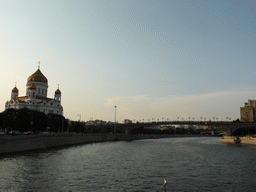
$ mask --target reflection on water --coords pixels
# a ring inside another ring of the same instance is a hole
[[[250,191],[254,190],[255,184],[255,169],[256,146],[232,145],[220,143],[219,138],[211,137],[199,138],[175,138],[148,140],[141,140],[129,142],[110,142],[90,144],[63,148],[21,153],[14,155],[5,155],[0,158],[0,191],[4,191],[8,190],[15,191],[163,191],[162,185],[164,176],[167,181],[167,191]]]

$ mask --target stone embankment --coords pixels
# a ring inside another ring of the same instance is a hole
[[[202,135],[140,135],[118,134],[66,134],[39,134],[29,135],[9,136],[11,135],[0,136],[0,154],[18,152],[32,150],[42,149],[56,147],[81,144],[96,142],[117,141],[127,141],[145,139],[156,139],[160,138],[181,137],[193,137],[204,136]]]
[[[221,141],[219,142],[228,143],[237,143],[235,142],[248,145],[256,145],[256,138],[254,137],[241,137],[227,136],[223,136],[223,138],[219,140]]]
[[[156,136],[148,135],[133,135],[115,134],[117,135],[111,134],[75,134],[77,135],[71,134],[38,134],[33,135],[29,135],[9,136],[11,135],[0,136],[0,154],[7,153],[24,151],[42,149],[54,147],[73,145],[79,144],[96,142],[115,141],[127,141],[143,139],[157,138],[161,138],[170,137],[169,135],[160,135]]]

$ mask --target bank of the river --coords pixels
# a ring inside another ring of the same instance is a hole
[[[238,143],[252,145],[256,145],[256,138],[254,137],[241,137],[227,136],[223,136],[223,138],[219,140],[221,141],[219,142],[228,143],[236,143],[236,142]]]
[[[115,134],[117,135],[111,134],[84,134],[86,135],[79,134],[75,135],[67,134],[42,134],[38,135],[28,135],[12,136],[6,135],[0,137],[0,154],[32,150],[42,149],[47,148],[64,146],[80,144],[87,143],[95,142],[116,141],[127,141],[143,139],[152,139],[161,138],[187,136],[185,135],[153,135],[155,136],[149,135],[133,135]],[[191,137],[193,135],[186,135]]]

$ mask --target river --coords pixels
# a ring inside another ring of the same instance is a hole
[[[166,191],[254,191],[256,186],[256,147],[238,144],[230,145],[224,143],[220,143],[220,138],[216,137],[191,137],[183,138],[178,138],[152,139],[144,140],[95,143],[62,148],[48,149],[0,156],[0,191],[117,191],[127,192],[160,191],[165,191],[162,187],[164,176],[167,180]]]

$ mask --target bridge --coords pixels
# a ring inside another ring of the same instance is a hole
[[[247,130],[245,129],[256,127],[256,122],[245,122],[227,121],[158,121],[154,122],[140,122],[135,123],[123,124],[118,123],[113,126],[117,129],[123,129],[125,133],[128,133],[133,129],[141,127],[148,127],[164,125],[192,125],[207,126],[212,128],[212,129],[225,131],[227,133],[225,134],[231,136],[233,132],[238,129],[242,129]]]

